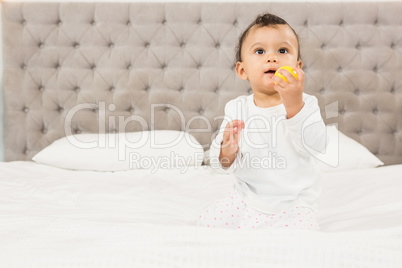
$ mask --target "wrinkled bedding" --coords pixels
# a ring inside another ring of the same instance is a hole
[[[31,162],[16,162],[0,163],[0,267],[202,267],[257,267],[271,265],[289,267],[402,267],[402,200],[400,196],[402,165],[389,166],[378,168],[336,172],[324,174],[319,216],[320,232],[275,229],[267,230],[229,230],[195,227],[195,219],[205,205],[229,191],[233,183],[232,175],[216,174],[207,166],[160,170],[156,172],[141,170],[114,172],[70,171]]]

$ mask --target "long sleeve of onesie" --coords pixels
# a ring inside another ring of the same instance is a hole
[[[303,94],[304,105],[301,111],[290,119],[286,119],[286,111],[283,105],[267,108],[256,107],[252,96],[241,96],[227,103],[225,110],[225,117],[219,132],[210,149],[211,166],[216,170],[223,172],[234,172],[236,178],[236,186],[247,204],[262,212],[273,213],[286,210],[296,206],[304,206],[315,210],[317,206],[317,200],[320,190],[320,174],[316,163],[315,154],[320,152],[324,149],[326,141],[325,126],[321,117],[317,99],[307,94]],[[236,159],[232,166],[226,169],[219,164],[220,145],[223,137],[223,131],[227,123],[236,119],[245,120],[245,128],[242,132]]]

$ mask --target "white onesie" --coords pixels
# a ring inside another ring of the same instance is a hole
[[[286,111],[283,104],[268,108],[262,108],[255,105],[254,100],[254,95],[241,96],[227,103],[225,107],[225,117],[219,133],[212,144],[210,150],[211,167],[220,172],[233,172],[236,177],[235,189],[225,198],[236,196],[245,206],[245,211],[254,211],[257,215],[261,214],[273,219],[277,216],[283,218],[284,214],[289,215],[297,210],[292,220],[288,217],[288,221],[303,221],[310,217],[317,209],[317,201],[320,191],[320,174],[314,155],[323,152],[326,142],[326,135],[325,126],[321,117],[317,99],[313,96],[303,93],[304,105],[300,112],[290,119],[286,119]],[[238,119],[244,121],[246,127],[242,130],[238,153],[234,163],[227,169],[223,168],[219,162],[220,149],[223,138],[223,132],[228,122]],[[210,225],[206,218],[198,223],[204,225]],[[200,215],[205,217],[206,210],[212,211],[210,206]],[[235,227],[244,226],[244,222]],[[283,221],[283,226],[290,225]],[[232,218],[232,214],[226,217]]]

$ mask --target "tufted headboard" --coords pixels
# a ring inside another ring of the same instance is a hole
[[[252,93],[248,85],[237,77],[234,70],[234,49],[237,37],[258,13],[267,11],[283,17],[295,28],[301,39],[302,55],[306,76],[305,91],[318,97],[325,122],[338,124],[340,130],[365,146],[387,164],[402,163],[402,15],[402,2],[278,3],[104,3],[19,3],[7,2],[3,4],[4,80],[3,91],[5,112],[4,126],[5,160],[30,160],[33,155],[56,139],[71,133],[137,131],[147,129],[167,129],[186,130],[193,134],[207,149],[221,122],[225,103],[236,96]]]

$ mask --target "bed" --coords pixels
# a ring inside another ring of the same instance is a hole
[[[5,162],[0,162],[0,267],[321,267],[402,267],[402,22],[400,2],[262,3],[72,3],[2,2],[4,131]],[[300,35],[306,80],[305,92],[317,96],[330,139],[327,149],[319,160],[322,171],[322,188],[318,217],[320,231],[274,229],[254,230],[231,230],[196,227],[196,219],[205,205],[232,189],[234,175],[215,172],[208,156],[209,146],[219,130],[226,102],[235,97],[252,93],[248,85],[237,78],[234,69],[234,46],[237,37],[255,15],[267,10],[286,19]]]

